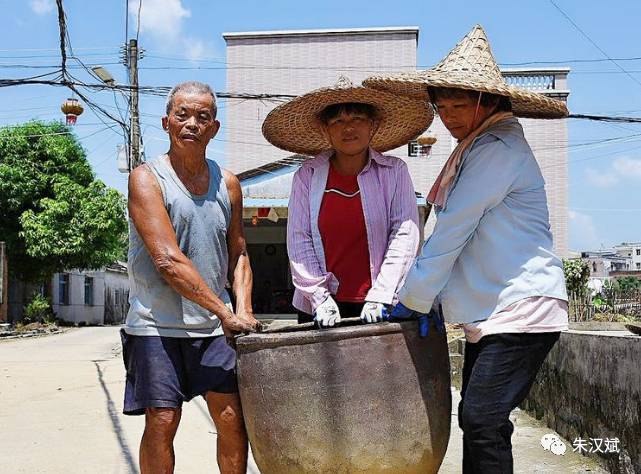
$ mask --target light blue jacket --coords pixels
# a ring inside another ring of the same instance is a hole
[[[428,312],[436,300],[441,303],[445,320],[457,323],[480,321],[524,298],[535,296],[545,296],[567,300],[561,260],[552,251],[552,241],[544,182],[539,166],[524,136],[521,124],[514,118],[499,123],[477,138],[464,154],[445,206],[437,211],[437,222],[433,232],[424,245],[399,293],[399,299],[405,306],[423,312]]]

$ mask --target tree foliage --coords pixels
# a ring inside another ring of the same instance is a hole
[[[587,289],[587,284],[590,274],[589,263],[580,259],[563,259],[563,268],[566,282],[566,286],[569,293],[574,294],[581,295],[585,293]]]
[[[28,281],[38,280],[58,271],[73,268],[98,268],[112,262],[122,255],[126,238],[125,199],[118,191],[108,188],[100,181],[95,179],[84,150],[66,126],[61,123],[28,122],[20,127],[0,128],[0,240],[6,240],[11,273]]]
[[[623,293],[629,293],[641,289],[641,280],[633,276],[621,276],[615,278],[617,290]]]

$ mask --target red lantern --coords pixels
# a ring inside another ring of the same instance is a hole
[[[84,110],[82,106],[77,99],[73,98],[69,98],[65,101],[64,101],[61,107],[61,111],[66,115],[66,125],[75,125],[78,116],[82,114]]]

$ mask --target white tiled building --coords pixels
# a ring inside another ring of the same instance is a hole
[[[355,84],[374,74],[416,70],[416,53],[419,31],[417,27],[384,28],[227,33],[223,34],[227,44],[227,91],[238,92],[298,95],[314,89],[334,84],[340,75],[348,76]],[[568,206],[567,124],[565,120],[523,120],[525,132],[545,177],[556,253],[565,257],[568,252]],[[271,146],[261,135],[261,125],[266,115],[278,102],[249,100],[242,102],[230,102],[224,127],[227,131],[226,166],[232,171],[238,173],[286,158],[289,154]],[[438,138],[428,157],[409,156],[408,147],[403,147],[388,153],[406,160],[417,191],[425,195],[455,145],[453,139],[437,117],[427,133]],[[566,100],[568,95],[567,78],[568,68],[505,70],[504,74],[508,82]],[[426,231],[431,231],[429,222]],[[431,58],[433,62],[441,58]]]
[[[373,73],[416,70],[417,27],[336,30],[311,30],[268,32],[223,33],[227,46],[227,92],[237,92],[299,95],[311,90],[333,85],[341,74],[348,77],[357,84]],[[239,172],[287,157],[288,153],[271,146],[262,136],[261,129],[262,123],[267,114],[278,102],[264,102],[254,100],[230,104],[224,126],[227,130],[228,145],[226,166],[233,172]],[[235,152],[242,144],[242,153]]]
[[[619,256],[628,258],[630,261],[630,266],[629,270],[634,270],[638,271],[641,270],[641,242],[632,242],[630,243],[623,243],[614,247],[616,252]]]

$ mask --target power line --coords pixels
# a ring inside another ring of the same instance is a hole
[[[58,16],[60,43],[61,65],[61,70],[63,77],[66,73],[66,57],[65,38],[66,30],[65,15],[62,3],[62,0],[56,0],[56,3],[58,12]]]
[[[637,117],[610,116],[595,115],[576,114],[570,114],[567,118],[579,119],[583,119],[595,121],[608,122],[633,123],[641,123],[641,118]]]
[[[83,62],[74,56],[70,38],[66,25],[66,15],[62,4],[62,0],[56,0],[58,15],[58,20],[60,35],[60,44],[61,64],[60,73],[61,77],[59,81],[50,81],[66,87],[79,96],[94,113],[99,120],[104,123],[106,127],[111,128],[113,127],[106,123],[101,114],[118,124],[126,131],[126,124],[93,102],[76,87],[85,85],[68,72],[66,62],[67,59],[66,48],[68,46],[72,56],[86,69],[88,69]],[[0,86],[4,86],[3,81],[0,81]]]
[[[52,64],[48,65],[32,65],[22,64],[4,63],[0,63],[0,68],[5,69],[48,69],[59,68],[60,66]],[[110,65],[117,65],[121,62],[102,62],[100,63],[94,63],[89,66],[96,66],[103,65],[101,66]],[[71,65],[67,65],[66,68],[69,69],[79,69],[80,66]]]
[[[524,66],[533,65],[560,64],[583,63],[592,63],[609,62],[613,60],[622,62],[633,61],[641,61],[641,57],[624,57],[626,58],[598,59],[571,59],[559,61],[531,61],[523,62],[503,63],[499,63],[500,66]]]
[[[615,60],[608,55],[596,42],[591,39],[589,35],[582,30],[569,16],[569,15],[556,4],[554,0],[549,0],[552,5],[572,24],[574,28],[578,31],[597,49],[610,61],[635,82],[641,86],[641,82],[634,77],[627,71]]]
[[[102,91],[115,89],[129,92],[137,88],[133,86],[119,84],[112,86],[104,84],[89,84],[79,81],[71,81],[67,79],[60,81],[24,78],[18,79],[0,79],[0,87],[4,87],[20,85],[49,85],[70,87],[81,86],[88,89]],[[257,93],[216,92],[217,97],[228,99],[252,99],[259,100],[282,99],[291,99],[298,96],[294,94],[279,94]],[[166,96],[172,88],[171,86],[138,86],[139,93],[153,95]],[[67,71],[66,75],[71,77]]]
[[[594,63],[609,62],[613,60],[622,62],[641,61],[641,56],[637,57],[627,57],[607,59],[593,58],[572,58],[564,60],[536,60],[521,62],[500,62],[498,66],[520,66],[553,64],[557,65],[561,64],[584,63]],[[172,61],[195,62],[211,62],[226,65],[229,67],[236,67],[241,66],[262,68],[270,66],[268,65],[251,63],[237,62],[232,63],[225,61],[223,57],[205,56],[198,58],[158,55],[154,54],[152,49],[146,57]],[[382,69],[391,69],[416,68],[423,69],[430,68],[435,65],[413,64],[391,66],[376,66]],[[310,69],[314,70],[321,69],[333,69],[349,67],[356,69],[363,69],[363,68],[341,65],[335,65],[333,66],[310,66],[308,67],[300,66],[296,68],[301,69]]]
[[[199,58],[201,59],[164,56],[149,54],[147,58],[175,61],[183,61],[193,63],[215,63],[217,66],[172,66],[168,65],[150,66],[140,69],[155,70],[224,70],[245,69],[256,70],[260,69],[269,70],[311,70],[340,71],[378,72],[382,70],[421,69],[432,67],[428,65],[418,65],[414,64],[389,66],[381,65],[373,66],[354,66],[346,65],[324,66],[301,66],[275,65],[229,62],[213,59]],[[580,63],[594,63],[618,61],[641,61],[641,57],[630,57],[626,58],[598,59],[569,59],[561,61],[536,61],[505,63],[500,63],[501,66],[515,66]],[[571,74],[628,74],[641,72],[637,70],[573,70]],[[0,67],[7,68],[52,68],[54,65],[32,64],[0,63]],[[52,55],[44,56],[0,56],[0,59],[27,59],[31,58],[38,59],[52,58]],[[100,56],[110,60],[119,54],[111,54],[107,56],[103,54],[94,54],[94,56]],[[121,63],[110,61],[92,65],[115,65]]]
[[[188,57],[177,57],[151,54],[147,54],[146,57],[154,59],[195,63],[212,63],[225,65],[229,67],[238,67],[240,66],[261,68],[268,67],[271,65],[247,63],[232,63],[213,57],[190,58]],[[521,62],[513,62],[499,63],[499,66],[520,66],[543,65],[586,64],[608,62],[612,61],[609,59],[599,59],[595,58],[591,59],[586,58],[582,59],[571,58],[564,60],[537,60]],[[47,54],[45,55],[12,55],[0,56],[0,59],[51,59],[58,58],[59,55]],[[87,53],[83,55],[94,58],[106,58],[111,59],[119,57],[120,53],[117,48],[109,48],[116,51],[112,53]],[[371,67],[365,68],[341,65],[334,66],[299,66],[298,69],[338,69],[346,67],[357,69],[371,69]],[[406,64],[408,65],[384,66],[377,66],[384,69],[411,68],[415,67],[420,69],[432,67],[434,65]],[[613,60],[621,62],[641,61],[641,57],[626,57],[622,58],[613,58]],[[23,51],[25,50],[0,50],[6,52]],[[76,48],[76,50],[85,50],[88,48]],[[284,68],[289,66],[280,66]]]
[[[141,12],[142,4],[143,0],[139,0],[138,10],[137,17],[137,23],[136,38],[136,42],[138,42],[139,38],[140,29],[141,19]]]
[[[12,52],[16,51],[21,52],[58,52],[60,48],[13,48],[9,49],[0,49],[0,52]],[[84,50],[82,51],[92,50],[96,51],[97,50],[113,49],[113,46],[104,46],[102,47],[87,47],[75,48],[78,50]]]
[[[60,71],[55,71],[41,76],[33,76],[29,78],[11,79],[0,79],[0,87],[4,87],[20,85],[50,85],[70,87],[77,92],[77,86],[83,87],[93,91],[117,90],[131,92],[137,88],[127,85],[119,85],[109,86],[105,84],[89,84],[79,81],[70,81],[66,79],[61,81],[38,79],[41,77],[62,72]],[[225,92],[219,91],[215,94],[222,99],[253,100],[277,101],[288,100],[298,96],[293,94],[246,93],[234,92]],[[572,114],[567,118],[596,121],[626,123],[641,123],[641,117],[612,116],[581,114]],[[138,91],[142,94],[161,96],[166,96],[172,88],[169,86],[138,86]],[[105,111],[101,109],[102,112],[117,123],[122,123],[116,119]],[[95,104],[83,96],[83,100],[91,105]],[[67,71],[66,76],[73,77]]]

